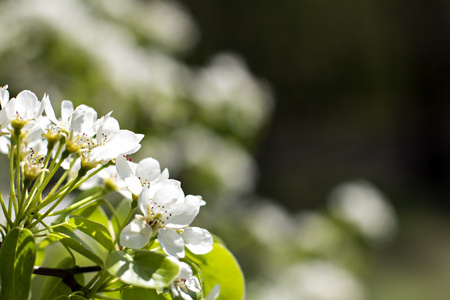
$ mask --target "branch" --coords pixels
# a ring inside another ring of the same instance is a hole
[[[92,272],[96,272],[101,270],[100,266],[77,267],[65,269],[61,268],[53,268],[41,267],[35,266],[33,272],[34,274],[39,275],[59,277],[63,280],[61,281],[66,284],[73,292],[81,290],[82,286],[76,281],[74,275],[76,274]]]

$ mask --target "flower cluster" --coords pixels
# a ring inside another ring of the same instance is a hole
[[[173,262],[185,257],[185,246],[195,255],[204,255],[213,249],[213,238],[205,228],[189,227],[205,203],[200,196],[184,195],[180,182],[169,178],[168,169],[161,171],[160,164],[156,159],[148,157],[136,164],[128,157],[140,149],[144,135],[120,128],[118,121],[109,113],[99,118],[95,109],[85,105],[74,107],[71,101],[64,100],[61,105],[61,117],[57,118],[49,98],[46,94],[41,100],[31,91],[23,91],[14,98],[9,97],[8,86],[0,88],[0,151],[9,155],[11,184],[9,202],[0,197],[2,210],[7,224],[1,224],[1,233],[4,240],[13,229],[28,230],[33,235],[44,232],[53,238],[70,239],[64,231],[58,232],[62,226],[74,220],[75,227],[91,237],[109,250],[110,255],[105,264],[116,259],[110,254],[116,251],[125,254],[158,251]],[[99,202],[107,191],[116,190],[129,199],[130,212],[125,220],[119,223],[119,230],[108,230],[82,216],[70,217],[76,210]],[[179,262],[174,267],[178,270],[170,281],[171,288],[166,288],[175,298],[192,299],[188,292],[196,293],[201,292],[201,285],[198,278],[192,275],[191,265]],[[101,179],[105,188],[99,193],[94,193],[62,209],[55,211],[71,191],[79,187],[85,189],[97,185]],[[85,296],[91,296],[101,288],[101,279],[85,290]],[[65,223],[49,223],[48,215],[66,217]],[[72,241],[69,247],[96,262],[95,257],[74,247]],[[63,174],[57,182],[53,183],[56,172],[62,169]],[[126,283],[128,277],[119,271],[117,276]],[[128,224],[137,207],[141,212]],[[143,285],[160,287],[151,280]],[[110,241],[100,238],[99,231]],[[156,239],[160,247],[155,246]]]

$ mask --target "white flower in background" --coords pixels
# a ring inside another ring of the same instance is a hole
[[[180,297],[184,300],[192,300],[192,297],[188,294],[188,290],[193,291],[191,292],[197,293],[202,290],[200,283],[197,277],[193,275],[192,270],[188,264],[183,262],[179,262],[179,272],[175,279],[170,283],[170,287],[171,293],[173,298]]]
[[[162,173],[159,162],[155,159],[149,157],[142,160],[137,164],[129,160],[124,156],[120,156],[116,158],[116,164],[117,172],[121,179],[125,182],[128,189],[132,194],[139,195],[143,188],[143,186],[166,180],[169,178],[169,173],[166,168]]]
[[[211,235],[207,230],[196,227],[188,227],[197,215],[203,202],[200,196],[189,195],[185,197],[178,181],[172,180],[167,180],[162,182],[150,185],[150,187],[145,186],[139,196],[139,207],[143,215],[136,215],[136,219],[124,228],[120,236],[120,241],[122,245],[130,248],[141,248],[149,242],[151,233],[157,233],[158,240],[161,246],[166,253],[172,256],[180,258],[184,257],[185,253],[185,246],[194,253],[199,254],[205,254],[212,250],[212,246],[213,240]]]
[[[366,181],[361,180],[356,182],[345,183],[334,189],[330,196],[329,202],[330,208],[333,214],[353,225],[367,240],[375,245],[382,245],[391,240],[396,232],[397,225],[395,212],[393,208],[380,191],[376,189],[373,185]]]
[[[297,263],[277,272],[276,277],[270,279],[270,284],[264,283],[260,283],[250,287],[252,297],[251,300],[271,300],[275,299],[292,300],[362,300],[366,299],[366,293],[364,288],[360,281],[347,271],[338,265],[332,262],[324,260],[311,260],[300,263]]]
[[[281,206],[273,202],[260,200],[257,205],[252,206],[247,213],[249,218],[246,218],[247,226],[255,237],[261,242],[270,247],[275,244],[286,244],[287,241],[291,241],[296,229],[292,216]]]
[[[304,211],[296,216],[296,222],[293,226],[294,231],[291,237],[293,243],[299,246],[300,248],[312,253],[315,253],[319,255],[329,255],[338,248],[342,247],[342,228],[336,225],[335,221],[323,214],[313,211]]]
[[[192,91],[194,96],[193,100],[200,104],[200,109],[211,122],[226,122],[227,126],[231,126],[233,130],[242,135],[250,135],[255,133],[266,121],[273,105],[272,98],[268,87],[251,75],[242,59],[234,55],[228,54],[219,54],[214,57],[208,67],[204,68],[193,77]]]
[[[109,17],[113,18],[118,22],[132,25],[135,30],[151,39],[156,41],[166,47],[177,51],[187,49],[196,42],[198,33],[190,17],[183,8],[178,3],[171,1],[147,1],[131,0],[127,1],[115,0],[100,0],[93,4],[101,8]]]
[[[241,195],[252,191],[255,185],[256,171],[256,166],[254,161],[248,152],[235,142],[227,140],[213,132],[212,130],[198,126],[189,126],[182,129],[177,132],[179,144],[176,149],[179,149],[187,167],[193,167],[208,170],[215,178],[219,182],[222,189],[227,191],[225,194],[228,199],[233,199],[237,195]]]

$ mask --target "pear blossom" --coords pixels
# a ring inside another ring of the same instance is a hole
[[[6,111],[0,115],[0,125],[4,127],[11,123],[13,128],[21,129],[27,124],[41,116],[47,103],[50,101],[48,95],[44,95],[42,101],[39,101],[37,97],[33,92],[26,90],[19,93],[16,98],[11,98],[8,102],[9,94],[6,90],[2,90],[6,87],[2,88],[1,95],[2,110]]]
[[[8,102],[10,97],[8,89],[8,85],[6,85],[0,88],[0,104],[2,108],[3,110],[4,108]]]
[[[95,137],[90,139],[86,142],[86,146],[80,153],[82,157],[81,165],[90,169],[101,163],[106,163],[122,155],[126,155],[134,153],[140,149],[140,142],[145,135],[133,133],[132,131],[120,129],[118,121],[112,117],[107,116],[104,120],[99,120],[100,126],[98,126]]]
[[[65,150],[70,153],[77,153],[84,149],[95,134],[97,128],[109,117],[110,113],[100,119],[97,119],[98,116],[96,111],[91,107],[84,105],[80,105],[74,110],[72,102],[68,100],[64,100],[61,104],[61,118],[57,119],[51,104],[47,103],[45,110],[46,114],[53,124],[54,125],[48,127],[44,135],[48,141],[54,143],[58,142],[61,136],[64,136],[66,141]],[[62,165],[65,169],[70,165],[67,161],[66,163]]]
[[[162,173],[159,162],[156,159],[149,157],[142,160],[137,164],[129,160],[124,156],[120,156],[116,158],[116,164],[117,172],[121,179],[125,182],[128,189],[132,194],[139,195],[146,184],[151,184],[165,180],[169,179],[169,173],[166,167]]]
[[[169,179],[149,186],[144,186],[139,196],[138,202],[139,208],[143,215],[136,215],[135,220],[125,227],[120,236],[121,245],[131,248],[141,248],[148,243],[152,234],[156,234],[159,242],[163,250],[169,255],[179,258],[185,257],[185,245],[191,251],[196,254],[205,254],[212,250],[212,246],[213,240],[211,235],[206,229],[195,227],[188,227],[199,212],[200,207],[203,203],[200,196],[189,195],[185,197],[180,185],[178,181]]]
[[[198,278],[194,276],[191,267],[187,263],[183,262],[179,262],[179,272],[175,278],[170,284],[169,288],[173,298],[175,299],[192,300],[193,298],[189,295],[189,291],[195,293],[201,292],[202,288]],[[220,285],[216,284],[211,290],[209,294],[203,299],[208,300],[216,300],[220,292]]]
[[[58,132],[66,137],[66,150],[70,153],[80,153],[82,160],[82,166],[88,169],[92,169],[100,163],[106,163],[120,155],[123,155],[135,153],[140,147],[140,142],[144,136],[141,134],[136,134],[128,130],[121,130],[118,121],[110,116],[111,112],[97,120],[97,112],[92,108],[85,105],[81,105],[74,109],[71,101],[66,100],[61,103],[61,120],[57,119],[51,104],[46,104],[45,111],[48,117],[53,123],[55,127],[47,130],[47,137]],[[69,164],[62,164],[66,168]]]
[[[30,149],[24,160],[23,164],[24,168],[24,172],[25,178],[29,180],[33,180],[42,172],[48,172],[48,170],[44,168],[44,164],[43,164],[45,157],[35,152],[33,148],[30,148]]]
[[[8,86],[9,85],[6,85],[0,88],[0,102],[2,110],[0,110],[0,129],[2,129],[8,125],[8,120],[6,114],[6,110],[4,109],[9,100],[9,91],[7,90]]]
[[[192,300],[192,297],[188,294],[188,290],[192,292],[197,293],[202,290],[200,283],[197,277],[193,275],[192,270],[188,264],[183,262],[179,262],[179,272],[175,278],[170,284],[170,290],[173,298],[176,298],[180,297],[184,300]]]
[[[86,105],[79,105],[75,110],[73,107],[73,103],[69,100],[64,100],[61,104],[61,118],[59,119],[56,118],[53,108],[50,102],[46,103],[45,112],[48,117],[55,125],[58,131],[60,131],[68,135],[72,132],[73,135],[76,136],[83,133],[89,136],[93,136],[95,132],[94,131],[94,126],[97,121],[97,112],[92,108]]]

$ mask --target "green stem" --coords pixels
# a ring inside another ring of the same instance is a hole
[[[23,204],[21,194],[21,190],[22,186],[21,181],[21,177],[20,156],[20,130],[15,130],[14,132],[16,140],[16,153],[17,153],[15,158],[16,166],[16,193],[18,204],[18,210],[16,213],[16,219],[20,219],[20,213],[22,209]]]
[[[115,247],[119,240],[120,236],[121,233],[127,224],[134,212],[136,208],[132,202],[131,208],[127,216],[124,221],[120,226],[120,228],[116,236],[112,246],[108,254],[112,253]]]
[[[69,167],[60,178],[53,188],[52,189],[48,194],[47,197],[53,195],[55,192],[66,178],[69,174],[75,164],[75,163],[77,159],[75,157],[71,162]]]
[[[114,218],[119,226],[120,226],[120,221],[118,215],[117,217],[117,213],[114,208],[109,201],[108,201],[104,199],[103,203],[107,206],[110,211],[112,215],[112,218],[110,219]]]
[[[14,182],[15,173],[14,168],[14,156],[15,158],[14,149],[15,143],[14,143],[12,138],[11,138],[10,159],[10,191],[9,208],[10,212],[12,208],[13,205],[15,213],[16,215],[18,211],[16,194]]]
[[[74,188],[77,188],[83,183],[91,178],[102,170],[111,165],[112,164],[108,163],[104,165],[103,165],[87,175],[87,176],[81,179]]]
[[[40,215],[36,221],[35,221],[29,226],[27,227],[31,228],[38,224],[40,222],[51,213],[62,200],[70,193],[77,182],[80,178],[80,175],[78,175],[72,182],[72,183],[66,190],[61,197],[57,200],[55,202],[50,209],[47,210],[44,214]]]
[[[69,153],[63,153],[58,163],[54,165],[52,161],[53,168],[50,172],[45,178],[44,183],[41,184],[38,191],[34,197],[33,197],[31,202],[28,206],[25,215],[27,215],[32,212],[37,211],[44,207],[53,201],[44,201],[49,199],[48,195],[39,205],[35,206],[38,201],[41,194],[48,183],[54,175],[64,160],[68,157]]]
[[[2,196],[1,191],[0,192],[0,203],[6,219],[8,223],[9,228],[10,227],[13,225],[13,221],[12,223],[11,218],[10,211],[7,209]]]
[[[101,269],[103,270],[99,272],[100,274],[99,279],[95,282],[94,286],[90,289],[89,293],[86,295],[89,300],[94,295],[95,295],[100,287],[106,282],[113,278],[112,277],[105,269]]]
[[[40,173],[34,182],[33,186],[25,201],[26,213],[24,213],[25,217],[28,214],[25,214],[29,211],[30,207],[33,207],[36,202],[37,202],[39,198],[37,196],[35,199],[36,192],[38,188],[42,186],[42,182],[44,178],[45,174],[44,175],[45,172]],[[45,170],[49,162],[51,154],[51,148],[47,150],[47,152],[46,157],[43,164]],[[34,199],[33,204],[31,204],[31,203]]]
[[[103,199],[99,197],[105,194],[103,193],[105,192],[101,191],[84,199],[77,202],[63,209],[49,214],[48,216],[55,216],[61,214],[67,213],[72,211],[80,207],[97,201],[101,201]]]

